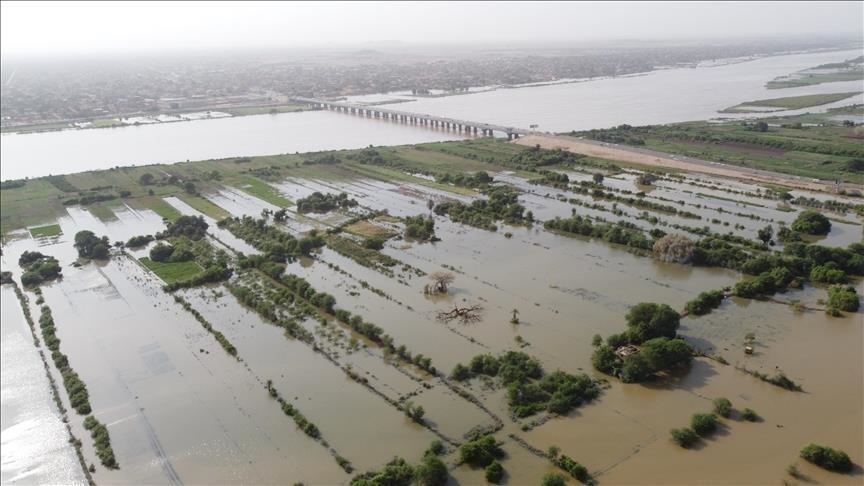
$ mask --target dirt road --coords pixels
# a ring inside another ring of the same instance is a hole
[[[735,166],[688,157],[668,154],[651,150],[562,136],[540,135],[528,135],[515,140],[514,143],[530,146],[540,145],[544,149],[553,149],[558,148],[594,157],[651,166],[671,168],[691,172],[695,172],[759,183],[775,184],[794,188],[825,192],[836,192],[841,187],[847,190],[854,189],[864,192],[864,187],[853,184],[844,184],[838,187],[832,182],[819,182],[795,176],[768,171]]]

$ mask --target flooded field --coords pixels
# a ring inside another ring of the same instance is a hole
[[[78,261],[74,235],[85,228],[116,243],[170,229],[174,223],[147,209],[117,208],[107,222],[83,206],[70,206],[58,221],[60,236],[35,238],[23,231],[8,235],[3,248],[3,269],[20,282],[19,256],[30,250],[57,257],[63,278],[41,285],[41,297],[52,312],[64,353],[89,390],[92,415],[107,426],[119,469],[102,468],[81,417],[70,408],[69,421],[87,462],[95,464],[94,480],[106,483],[345,484],[357,473],[380,469],[396,455],[416,465],[434,440],[441,441],[452,484],[482,483],[484,470],[464,464],[457,449],[478,434],[492,433],[505,452],[501,460],[508,484],[536,484],[544,474],[561,470],[548,459],[550,446],[584,465],[599,484],[775,484],[786,479],[790,463],[811,480],[835,485],[862,482],[864,407],[861,310],[835,318],[825,314],[826,285],[814,284],[759,300],[730,296],[707,316],[684,315],[678,332],[698,355],[687,370],[652,382],[628,384],[593,369],[594,340],[624,331],[628,309],[641,302],[665,303],[678,312],[702,292],[733,287],[745,277],[737,269],[666,262],[624,244],[544,228],[544,222],[577,214],[599,224],[630,223],[626,230],[647,234],[658,229],[698,238],[723,236],[751,252],[771,252],[785,245],[754,247],[760,228],[790,226],[803,209],[742,183],[685,175],[668,175],[643,186],[638,170],[609,171],[597,186],[589,168],[559,169],[570,181],[565,185],[538,184],[531,174],[487,164],[494,186],[510,187],[533,222],[495,220],[494,231],[460,221],[439,211],[442,204],[487,200],[479,190],[437,182],[431,175],[389,168],[399,177],[373,177],[371,166],[349,163],[337,168],[316,168],[315,176],[286,175],[269,184],[293,205],[280,207],[228,183],[202,197],[238,219],[218,222],[175,196],[163,201],[185,216],[202,216],[208,227],[201,241],[227,253],[231,277],[168,292],[142,261],[157,243],[134,249],[116,245],[107,261]],[[29,482],[27,476],[50,482],[78,482],[75,457],[56,436],[65,432],[44,392],[35,419],[7,418],[6,392],[15,389],[15,377],[39,369],[14,293],[3,286],[4,442],[27,426],[49,434],[54,447],[36,467],[4,454],[3,482]],[[450,371],[480,354],[500,355],[517,350],[538,360],[545,372],[586,373],[601,389],[599,397],[560,415],[542,411],[517,418],[508,404],[507,390],[494,378],[453,379]],[[728,397],[736,409],[753,408],[763,420],[722,419],[719,432],[688,450],[672,443],[668,429],[685,426],[694,412],[709,412],[716,397]],[[862,220],[854,198],[792,191],[791,195],[833,201],[830,233],[813,241],[830,249],[862,242]],[[798,451],[812,441],[847,451],[855,465],[851,474],[828,473],[798,458]],[[358,204],[343,209],[300,212],[295,203],[314,194],[345,194]],[[408,217],[421,215],[433,219],[435,242],[404,234]],[[744,371],[773,374],[779,370],[803,388],[803,393],[781,389]],[[288,242],[307,241],[310,249],[278,258],[271,230]],[[451,274],[446,293],[430,296],[429,283],[438,271]],[[446,321],[441,313],[473,307],[477,319]],[[8,364],[5,351],[25,354]],[[385,235],[378,244],[368,235]],[[861,280],[850,281],[862,293]]]

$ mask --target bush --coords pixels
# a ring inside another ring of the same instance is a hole
[[[704,437],[716,431],[717,427],[717,417],[713,414],[694,414],[691,419],[691,428],[698,436]]]
[[[494,484],[499,484],[503,477],[504,470],[499,461],[495,460],[485,468],[485,478],[487,482]]]
[[[688,448],[694,444],[698,441],[699,437],[692,429],[688,428],[681,428],[679,429],[674,429],[670,430],[670,433],[674,442],[680,446],[684,448]]]
[[[424,241],[431,241],[435,240],[434,221],[431,217],[426,217],[422,215],[415,216],[410,216],[405,218],[405,236],[408,237]]]
[[[827,447],[811,443],[801,451],[800,457],[824,469],[837,472],[848,472],[852,470],[852,463],[849,457],[845,452]]]
[[[823,265],[817,265],[812,268],[810,274],[810,280],[817,283],[840,284],[845,283],[847,279],[846,273],[842,270],[838,268],[837,263],[830,261]]]
[[[801,212],[791,225],[791,230],[801,233],[813,235],[825,235],[829,233],[831,229],[831,223],[829,219],[822,214],[814,210],[806,210]]]
[[[573,477],[583,483],[587,484],[592,482],[588,471],[585,467],[566,455],[562,455],[556,462],[556,465],[569,473]]]
[[[424,486],[445,486],[448,482],[448,471],[446,466],[442,460],[433,455],[425,456],[422,464],[415,469],[414,479],[416,484]]]
[[[595,369],[604,373],[612,375],[617,374],[617,370],[620,366],[620,360],[611,346],[607,345],[604,345],[597,348],[592,355],[592,363]]]
[[[652,369],[646,358],[640,353],[635,353],[624,358],[620,372],[618,377],[625,383],[636,383],[644,381],[653,375]]]
[[[714,412],[718,415],[722,417],[726,418],[730,417],[732,410],[732,404],[728,399],[724,398],[718,398],[713,401],[714,407]]]

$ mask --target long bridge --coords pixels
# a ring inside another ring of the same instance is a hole
[[[489,136],[494,136],[494,132],[499,132],[507,136],[511,140],[530,133],[529,130],[438,116],[403,111],[362,104],[305,98],[292,98],[293,102],[310,106],[310,107],[376,119],[390,120],[408,124],[425,126],[476,135]]]

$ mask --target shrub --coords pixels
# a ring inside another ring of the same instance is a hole
[[[149,235],[140,235],[138,236],[134,236],[129,239],[126,243],[126,247],[134,248],[141,247],[146,245],[154,240],[153,236]]]
[[[831,224],[830,220],[819,212],[814,210],[806,210],[801,212],[791,225],[791,230],[801,233],[813,235],[825,235],[829,233],[831,229]]]
[[[604,373],[612,375],[616,374],[616,370],[620,365],[620,361],[613,348],[608,345],[604,345],[597,348],[592,355],[592,363],[595,369]]]
[[[839,269],[836,263],[831,260],[824,265],[817,265],[812,268],[810,274],[810,280],[814,282],[834,284],[841,284],[846,282],[847,278],[846,274],[843,270]]]
[[[730,417],[732,410],[732,406],[731,402],[727,398],[716,398],[713,402],[714,406],[714,412],[718,415],[722,417],[726,418]]]
[[[717,420],[715,414],[694,414],[691,419],[691,429],[698,435],[702,437],[709,435],[715,431],[717,427]]]
[[[801,450],[800,457],[824,469],[837,472],[849,472],[852,468],[852,463],[849,457],[845,452],[827,447],[811,443]]]
[[[640,353],[635,353],[624,358],[620,372],[618,377],[625,383],[636,383],[644,381],[653,375],[651,367],[646,358]]]
[[[684,448],[688,448],[694,444],[698,441],[699,437],[691,428],[682,428],[678,429],[674,429],[670,430],[670,433],[674,442],[680,446]]]
[[[150,249],[149,255],[151,260],[155,262],[165,262],[169,261],[174,251],[174,247],[161,242],[158,242],[154,247]]]

